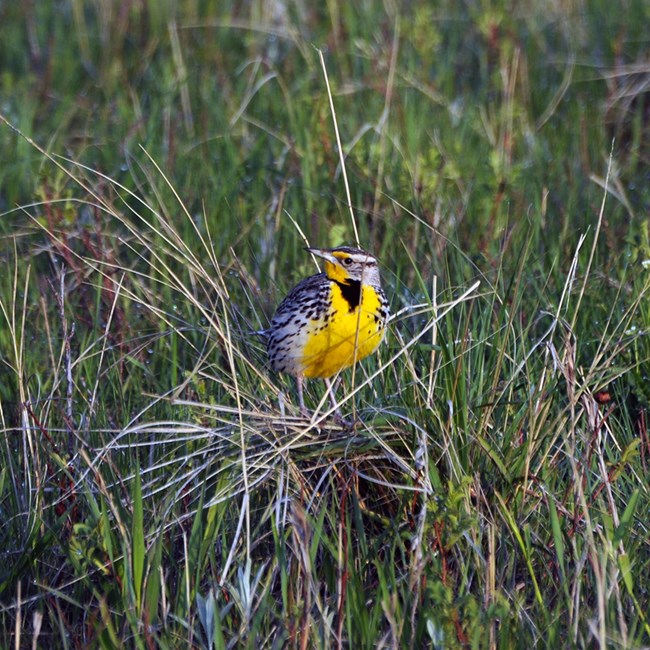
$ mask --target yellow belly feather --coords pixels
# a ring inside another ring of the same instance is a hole
[[[381,304],[373,287],[364,285],[360,304],[353,310],[349,311],[349,304],[344,298],[338,285],[332,282],[332,305],[329,322],[326,327],[321,327],[322,323],[316,322],[311,326],[301,355],[304,363],[303,376],[310,378],[317,377],[327,378],[350,366],[374,352],[384,338],[385,329],[376,316],[380,311]]]

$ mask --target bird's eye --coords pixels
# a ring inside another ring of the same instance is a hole
[[[350,258],[345,258],[344,257],[343,262],[346,266],[350,266],[352,263],[352,259]]]

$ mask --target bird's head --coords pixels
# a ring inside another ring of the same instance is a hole
[[[356,282],[380,287],[379,269],[377,259],[365,250],[344,246],[333,248],[306,248],[307,251],[325,260],[325,274],[332,280],[345,284]]]

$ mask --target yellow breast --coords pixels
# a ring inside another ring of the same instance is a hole
[[[331,294],[330,307],[322,319],[310,323],[302,353],[303,376],[308,377],[329,377],[350,366],[374,352],[382,341],[385,333],[385,322],[387,307],[384,296],[373,287],[368,285],[362,285],[361,301],[354,309],[350,309],[350,305],[343,295],[339,284],[331,281]]]

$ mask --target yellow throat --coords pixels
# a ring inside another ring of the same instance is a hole
[[[303,377],[329,377],[350,366],[374,352],[384,338],[386,321],[388,316],[388,304],[380,285],[379,276],[376,260],[366,252],[353,249],[342,248],[338,249],[308,249],[313,253],[325,259],[325,273],[329,286],[329,296],[322,314],[310,321],[302,353]]]

